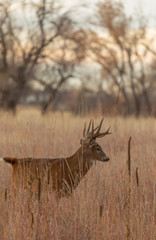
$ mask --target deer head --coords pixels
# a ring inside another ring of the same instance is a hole
[[[96,139],[99,138],[101,138],[109,134],[112,134],[108,131],[110,130],[110,126],[105,132],[100,132],[104,118],[102,118],[99,125],[95,128],[94,127],[94,121],[92,120],[91,119],[87,131],[86,128],[86,123],[84,126],[83,135],[84,139],[81,139],[80,142],[82,146],[84,153],[85,157],[93,162],[94,161],[100,161],[104,162],[109,161],[109,158],[102,149],[100,145],[96,143]]]

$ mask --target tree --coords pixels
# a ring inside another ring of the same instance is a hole
[[[0,70],[1,98],[1,104],[3,108],[10,109],[10,108],[15,112],[16,107],[19,102],[24,90],[27,85],[32,85],[35,81],[50,89],[54,99],[54,97],[59,89],[72,75],[74,68],[74,64],[82,59],[84,52],[80,51],[84,38],[83,32],[74,30],[72,21],[69,16],[69,12],[65,12],[62,7],[56,1],[41,0],[37,2],[32,0],[30,3],[23,1],[20,6],[20,10],[24,17],[18,20],[12,8],[14,1],[3,1],[0,5],[0,60],[1,66]],[[43,107],[45,112],[47,107]],[[52,76],[47,79],[48,75]],[[45,104],[48,106],[49,103]],[[40,77],[38,76],[40,72]]]
[[[143,20],[138,19],[137,23],[133,17],[128,17],[125,13],[123,4],[120,2],[115,2],[111,0],[107,0],[97,4],[97,13],[98,25],[102,34],[91,31],[89,35],[89,43],[91,52],[91,56],[101,65],[104,77],[107,81],[108,86],[113,84],[116,89],[116,92],[121,92],[127,108],[127,113],[130,114],[132,113],[132,108],[130,99],[133,98],[135,108],[135,112],[136,116],[139,116],[141,109],[142,100],[142,96],[144,97],[145,103],[147,107],[148,113],[151,114],[151,105],[147,89],[148,87],[146,76],[145,64],[145,60],[148,56],[148,52],[143,43],[147,40],[147,33],[146,26]],[[139,25],[134,30],[134,22]]]

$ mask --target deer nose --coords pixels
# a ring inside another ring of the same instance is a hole
[[[105,161],[109,161],[110,160],[109,157],[106,157],[102,160]]]

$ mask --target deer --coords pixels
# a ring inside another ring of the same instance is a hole
[[[93,165],[97,161],[105,162],[109,161],[109,158],[102,149],[101,147],[96,141],[97,138],[101,138],[112,133],[109,133],[110,127],[104,132],[100,132],[104,118],[102,118],[99,125],[94,129],[94,120],[91,119],[87,129],[85,123],[83,131],[83,137],[80,141],[81,146],[79,148],[72,156],[64,158],[58,158],[54,159],[48,158],[16,158],[6,157],[0,158],[0,161],[7,163],[11,166],[13,170],[12,175],[12,181],[16,189],[18,190],[20,186],[28,188],[34,184],[35,180],[40,180],[41,183],[46,181],[46,185],[52,183],[52,189],[57,195],[60,199],[63,196],[70,196]]]

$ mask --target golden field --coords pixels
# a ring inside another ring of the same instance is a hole
[[[141,240],[156,240],[156,119],[152,118],[142,118],[136,119],[133,117],[126,118],[105,116],[103,127],[105,131],[110,125],[113,134],[97,141],[110,158],[110,161],[106,163],[98,162],[94,165],[74,192],[70,198],[63,198],[59,201],[55,199],[50,187],[46,194],[41,194],[40,199],[36,196],[32,201],[29,193],[24,190],[20,192],[14,198],[11,189],[11,176],[12,170],[9,165],[2,162],[0,164],[0,240],[7,240],[40,239],[47,240],[122,240],[128,239]],[[90,118],[94,118],[97,124],[102,117],[100,113],[89,116],[83,118],[74,116],[68,113],[50,113],[45,116],[41,116],[39,111],[34,109],[19,110],[17,117],[13,117],[8,113],[0,112],[0,157],[6,156],[17,157],[49,157],[53,158],[71,156],[79,147],[85,120],[88,124]],[[131,181],[129,185],[129,180],[127,162],[127,150],[128,140],[130,136],[132,137],[131,146]],[[136,178],[136,168],[138,168],[138,172],[139,182],[137,186]],[[129,188],[131,192],[129,196]]]

